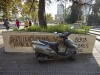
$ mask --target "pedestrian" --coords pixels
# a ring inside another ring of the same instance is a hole
[[[36,21],[36,25],[39,25],[39,23],[40,22]]]
[[[15,27],[16,25],[19,30],[20,24],[19,20],[16,20],[16,22]]]
[[[33,25],[32,24],[31,20],[29,20],[29,26]]]
[[[29,22],[28,19],[24,21],[25,27],[28,27],[29,26]]]
[[[5,18],[4,22],[4,26],[5,26],[8,31],[10,27],[9,24],[10,26],[10,24],[7,18],[6,20]]]

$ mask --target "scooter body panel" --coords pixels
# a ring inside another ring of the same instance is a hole
[[[65,40],[65,45],[70,48],[76,48],[77,50],[77,47],[74,43],[70,38],[69,38]]]
[[[34,44],[32,45],[34,50],[37,52],[41,53],[52,56],[57,56],[57,53],[48,46],[46,45],[36,44]]]
[[[54,59],[63,59],[70,58],[71,57],[74,61],[75,59],[75,57],[74,57],[76,54],[77,47],[73,42],[71,39],[67,38],[70,34],[71,33],[64,33],[66,34],[62,34],[58,37],[63,38],[65,46],[66,46],[66,48],[65,52],[61,53],[63,52],[59,52],[60,48],[59,49],[59,44],[56,42],[51,42],[40,40],[36,41],[32,41],[33,44],[32,45],[34,50],[39,54],[41,54],[40,58],[39,59],[39,60],[45,58],[49,57],[48,58],[49,60],[52,56]],[[36,55],[38,56],[37,53]],[[46,57],[43,57],[44,56]]]
[[[51,56],[55,58],[56,59],[65,59],[70,57],[76,50],[75,48],[65,48],[67,49],[66,52],[62,52],[64,53],[60,52],[56,53],[54,49],[53,51],[49,46],[45,45],[38,44],[34,44],[33,47],[33,48],[36,52],[43,53],[43,54]]]

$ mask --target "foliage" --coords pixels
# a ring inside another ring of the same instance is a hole
[[[69,25],[58,25],[52,26],[48,25],[48,29],[41,28],[40,26],[35,25],[33,26],[28,27],[30,28],[26,28],[19,30],[16,28],[12,29],[15,31],[25,31],[38,32],[50,32],[51,33],[56,32],[61,33],[69,31],[71,26]],[[83,26],[85,25],[81,26],[80,28],[76,28],[76,27],[69,32],[71,32],[77,34],[87,34],[89,30],[90,29],[93,27],[89,26]]]
[[[20,29],[20,30],[16,27],[12,29],[14,30],[12,31],[27,31],[27,28]]]
[[[53,22],[53,19],[52,14],[48,13],[46,15],[47,22]]]
[[[95,16],[99,14],[97,13],[100,13],[100,0],[95,0],[95,3],[92,7],[92,12]]]
[[[17,27],[16,27],[12,29],[14,30],[12,31],[19,31]]]
[[[67,7],[69,8],[64,9],[63,18],[64,16],[64,21],[68,23],[69,23],[70,19],[71,11],[71,6]]]
[[[95,0],[95,2],[93,6],[92,7],[92,11],[90,12],[92,12],[89,16],[88,14],[87,23],[88,25],[92,25],[94,23],[100,23],[100,0]]]
[[[93,14],[92,14],[88,16],[87,25],[93,25],[93,23],[100,24],[100,15],[97,15],[97,16]],[[94,19],[95,19],[95,20],[94,21]]]
[[[21,7],[22,3],[21,5],[21,0],[10,0],[12,1],[8,0],[0,0],[0,6],[1,4],[0,9],[2,12],[3,10],[3,18],[9,18],[9,16],[11,16],[12,14],[12,16],[16,14],[18,14],[18,9]]]
[[[37,14],[38,8],[38,0],[35,0],[30,12],[29,12],[32,2],[32,0],[28,1],[30,0],[26,0],[24,4],[23,3],[22,12],[22,16],[25,18],[33,19],[37,19],[38,17],[38,12]]]
[[[27,28],[28,31],[32,31],[37,32],[35,31],[40,32],[41,31],[41,27],[36,25],[32,26],[29,26],[31,27]]]
[[[78,6],[72,6],[71,9],[70,21],[71,23],[75,23],[80,20],[81,20],[82,12],[82,10],[78,10],[78,7],[77,9]]]
[[[37,11],[38,7],[38,0],[35,0],[34,5],[33,4],[30,14],[29,12],[32,2],[32,0],[28,1],[30,0],[0,0],[0,11],[3,11],[3,18],[18,18],[17,15],[19,13],[21,13],[22,17],[23,20],[25,17],[32,18],[36,18],[37,20],[38,15]],[[22,4],[23,1],[24,4]]]
[[[87,34],[88,32],[92,27],[93,26],[86,26],[82,25],[82,26],[79,27],[81,28],[75,28],[72,30],[71,31],[72,33],[79,34]]]

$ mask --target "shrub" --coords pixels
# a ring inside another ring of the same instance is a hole
[[[27,28],[22,28],[24,29],[19,30],[16,28],[12,29],[15,31],[27,31],[40,32],[47,32],[51,33],[56,32],[61,33],[69,31],[71,27],[70,25],[55,25],[53,26],[49,25],[47,29],[41,28],[40,26],[34,25],[35,26],[31,26]],[[69,32],[71,32],[77,34],[87,34],[89,30],[90,29],[93,27],[89,26],[82,26],[78,28],[76,28],[76,27]]]
[[[29,26],[31,27],[27,28],[28,31],[32,31],[36,32],[37,30],[37,32],[41,31],[41,27],[36,25],[32,26]]]
[[[19,31],[17,27],[16,27],[12,29],[14,30],[12,31]]]

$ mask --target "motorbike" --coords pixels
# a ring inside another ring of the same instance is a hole
[[[46,62],[48,60],[62,59],[66,59],[69,58],[74,61],[75,59],[76,61],[76,57],[77,51],[76,53],[77,47],[70,38],[67,37],[72,33],[70,32],[71,31],[60,34],[58,38],[62,38],[65,46],[66,46],[65,51],[64,52],[60,52],[60,48],[61,49],[58,42],[51,42],[43,40],[32,41],[32,46],[35,51],[35,55],[38,62]],[[70,31],[72,29],[75,27],[71,27]]]

